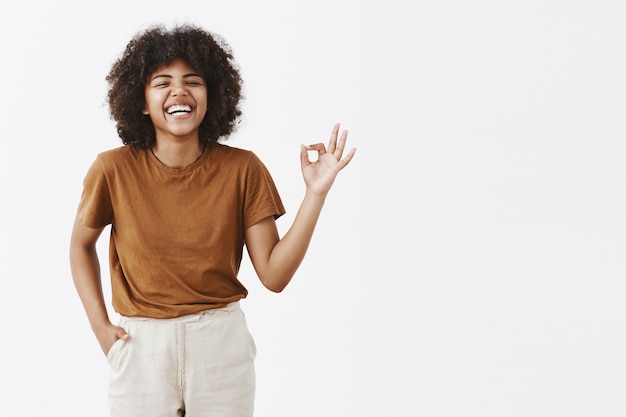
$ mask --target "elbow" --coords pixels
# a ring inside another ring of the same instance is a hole
[[[263,282],[263,284],[265,287],[266,288],[272,292],[276,293],[280,293],[285,289],[286,285],[287,284],[282,285],[275,283],[269,283]]]
[[[285,277],[272,276],[270,277],[265,277],[261,278],[261,283],[262,281],[263,286],[272,292],[277,293],[281,293],[285,289],[291,278],[291,276]]]

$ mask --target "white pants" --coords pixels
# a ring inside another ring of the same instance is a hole
[[[107,356],[110,367],[109,402],[112,417],[252,417],[255,387],[254,359],[256,355],[256,347],[248,329],[245,317],[238,302],[222,308],[173,319],[122,318],[120,324],[130,336],[129,342],[118,340],[112,347]]]

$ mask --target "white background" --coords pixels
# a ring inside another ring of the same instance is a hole
[[[437,1],[225,1],[112,1],[22,1],[3,6],[0,22],[1,247],[0,252],[0,414],[4,416],[106,416],[106,362],[91,332],[71,280],[68,259],[69,236],[84,174],[98,152],[121,145],[105,106],[105,75],[132,35],[153,23],[193,22],[224,36],[233,48],[245,81],[244,119],[231,145],[254,150],[271,170],[289,212],[278,222],[282,233],[289,227],[304,191],[299,169],[299,144],[325,141],[335,121],[350,130],[349,145],[359,148],[354,161],[340,176],[330,194],[308,255],[290,286],[280,295],[264,290],[245,259],[240,278],[251,292],[243,304],[258,347],[257,417],[359,416],[480,417],[626,416],[626,188],[626,51],[626,7],[621,0]],[[104,276],[108,277],[105,231],[101,244]]]

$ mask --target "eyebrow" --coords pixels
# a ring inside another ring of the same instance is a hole
[[[153,81],[158,78],[173,78],[173,76],[168,74],[160,74],[151,78],[151,81]],[[196,77],[202,78],[203,77],[199,74],[195,73],[190,73],[183,75],[183,78]]]

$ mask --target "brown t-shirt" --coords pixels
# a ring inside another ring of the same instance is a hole
[[[277,218],[286,212],[268,170],[253,152],[211,142],[197,161],[187,168],[175,169],[164,166],[150,151],[124,146],[99,154],[85,177],[83,193],[78,209],[78,217],[86,227],[97,228],[112,224],[109,251],[113,308],[122,315],[161,318],[172,318],[226,305],[245,297],[248,292],[237,278],[243,251],[245,229],[269,216]]]

